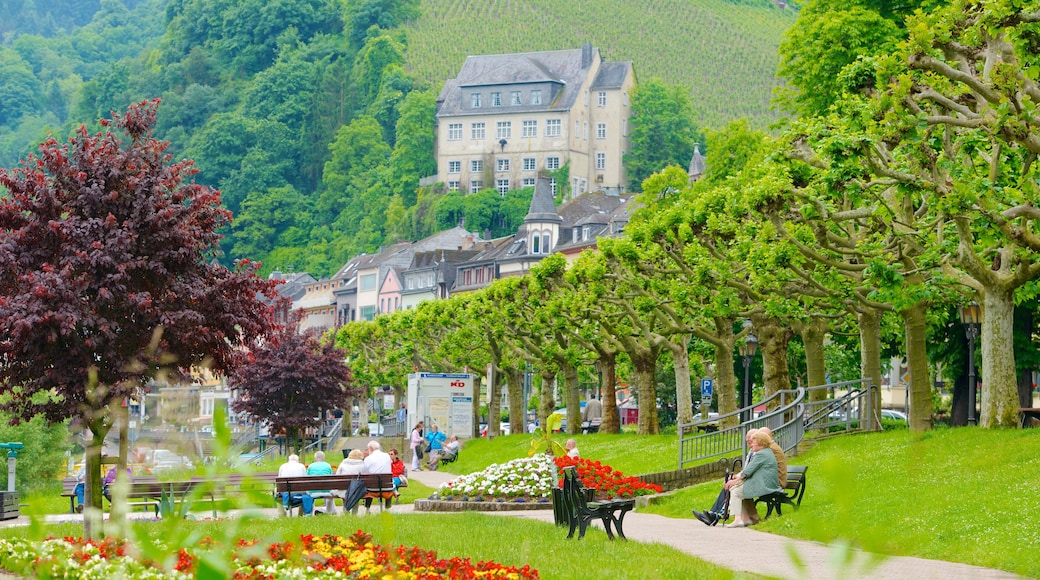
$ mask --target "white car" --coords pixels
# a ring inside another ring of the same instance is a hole
[[[903,412],[898,411],[890,409],[881,409],[881,419],[891,419],[906,422],[908,419],[907,415]]]
[[[187,457],[179,455],[171,451],[162,449],[156,449],[153,454],[153,465],[151,469],[152,473],[160,473],[168,471],[183,470],[190,470],[194,468],[193,464]]]

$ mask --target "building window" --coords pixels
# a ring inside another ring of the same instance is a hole
[[[373,304],[373,306],[365,306],[361,307],[360,312],[360,319],[370,321],[374,319],[376,312],[376,308]]]
[[[471,93],[471,108],[481,108],[481,93]]]
[[[413,278],[409,278],[407,282],[407,289],[412,291],[415,287],[415,279]]]
[[[536,158],[532,157],[524,157],[522,160],[522,167],[524,171],[532,171],[536,170]]]
[[[462,123],[450,123],[448,126],[448,137],[447,137],[449,141],[456,141],[462,139]]]
[[[598,123],[596,126],[596,139],[601,140],[605,140],[607,135],[607,127],[606,123]]]
[[[531,105],[542,105],[542,99],[541,90],[532,90],[530,95],[531,97]]]
[[[558,170],[560,167],[560,158],[557,156],[550,156],[546,158],[546,169],[551,170]]]
[[[360,277],[360,291],[368,291],[376,289],[376,274],[367,274]]]
[[[627,123],[628,123],[627,119],[623,119],[622,122],[622,136],[627,136]]]
[[[604,170],[606,167],[606,153],[598,152],[595,155],[595,168],[598,170]]]
[[[590,237],[591,231],[591,230],[590,226],[583,226],[582,231],[582,240],[584,241],[588,241]]]
[[[511,121],[497,121],[496,124],[496,138],[501,139],[511,139]]]
[[[607,93],[602,91],[597,93],[597,105],[600,107],[605,107],[607,104]]]
[[[521,93],[520,91],[512,91],[511,94],[510,101],[512,106],[518,106],[522,104]]]
[[[471,159],[471,164],[470,173],[479,173],[483,171],[483,159]]]
[[[545,137],[557,137],[561,136],[562,128],[562,123],[560,119],[546,119]]]
[[[496,172],[506,172],[510,171],[510,158],[497,158],[496,161]]]
[[[491,107],[499,107],[502,105],[501,98],[501,92],[491,92]]]
[[[505,196],[508,192],[510,188],[510,180],[506,178],[502,179],[496,179],[496,188],[500,195]]]
[[[557,182],[555,178],[556,177],[551,177],[550,180],[550,188],[551,194],[555,197],[557,194]]]
[[[531,254],[540,254],[540,245],[541,237],[538,233],[534,233],[532,237],[532,241]]]
[[[575,120],[575,125],[574,129],[575,139],[581,138],[580,137],[580,122],[579,120]]]
[[[448,187],[449,191],[458,191],[460,188],[460,181],[456,180],[449,180],[448,183]]]
[[[522,123],[522,137],[527,138],[532,138],[537,137],[537,120],[523,120]]]
[[[475,122],[471,124],[471,139],[476,140],[484,140],[486,137],[486,126],[484,122]]]
[[[550,253],[551,248],[550,237],[550,233],[542,233],[542,253],[546,254]]]
[[[522,179],[522,186],[525,187],[534,187],[536,184],[536,179],[531,177],[527,177]]]
[[[476,272],[476,283],[479,284],[483,284],[484,280],[484,270],[483,268],[479,268]]]
[[[456,174],[461,172],[461,161],[448,161],[448,173]]]
[[[483,182],[480,180],[470,180],[470,193],[478,193],[483,187]]]
[[[583,139],[586,140],[588,139],[588,123],[587,121],[583,123],[582,131]],[[461,132],[460,134],[460,140],[461,138]]]

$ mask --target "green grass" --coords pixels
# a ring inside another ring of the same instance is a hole
[[[995,568],[1040,578],[1040,557],[1036,556],[1040,540],[1040,528],[1033,515],[1039,513],[1040,456],[1036,453],[1037,430],[940,429],[921,435],[905,430],[824,439],[803,457],[793,457],[791,463],[808,465],[807,489],[801,509],[763,523],[758,530],[827,543],[843,538],[871,552],[890,555],[923,557]],[[643,511],[674,517],[691,518],[690,509],[710,506],[721,488],[718,481],[680,490]]]
[[[583,579],[730,579],[735,573],[690,556],[664,545],[635,542],[610,542],[600,528],[592,528],[582,541],[566,541],[564,531],[548,523],[527,519],[467,512],[460,514],[375,514],[364,516],[324,516],[241,522],[234,535],[243,538],[262,538],[269,541],[295,540],[302,534],[332,534],[349,535],[360,529],[374,536],[374,541],[381,544],[413,546],[436,550],[440,558],[466,557],[476,560],[493,560],[503,564],[520,566],[528,564],[537,569],[546,580]],[[134,524],[133,533],[171,540],[179,534],[219,538],[227,531],[226,522],[180,523],[181,529],[173,532],[163,524]],[[82,534],[82,525],[62,525],[33,529],[26,527],[0,529],[1,537],[77,536]]]

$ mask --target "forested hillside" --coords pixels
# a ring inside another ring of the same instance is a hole
[[[639,4],[613,0],[583,0],[555,6],[544,0],[112,0],[8,1],[0,4],[0,166],[13,167],[50,133],[61,138],[83,123],[96,128],[98,120],[141,100],[161,97],[156,136],[170,141],[172,154],[196,160],[199,182],[222,189],[224,204],[236,214],[223,246],[225,260],[248,258],[264,262],[265,272],[276,268],[329,276],[349,257],[400,239],[417,239],[463,222],[470,230],[497,236],[514,232],[526,212],[531,192],[521,190],[502,197],[492,191],[466,196],[418,186],[420,178],[434,173],[433,134],[435,99],[443,80],[455,74],[468,54],[574,48],[589,40],[611,60],[633,60],[639,80],[659,77],[693,96],[694,123],[706,128],[742,116],[761,126],[771,118],[768,108],[778,41],[794,14],[765,0],[655,0]],[[673,162],[687,163],[688,152],[678,152]]]

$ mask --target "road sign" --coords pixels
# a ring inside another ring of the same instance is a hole
[[[706,398],[711,397],[713,392],[713,379],[707,378],[701,380],[701,397]]]

